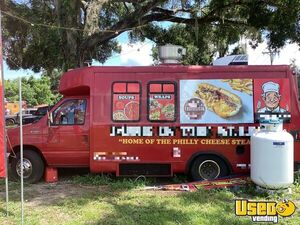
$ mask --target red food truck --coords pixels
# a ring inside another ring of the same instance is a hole
[[[36,182],[42,177],[46,167],[88,167],[92,173],[114,173],[118,176],[133,176],[137,175],[154,176],[171,176],[175,173],[188,173],[194,180],[205,179],[212,179],[235,173],[249,172],[250,162],[250,136],[259,125],[258,120],[275,118],[283,120],[284,126],[295,138],[295,170],[300,166],[300,119],[298,87],[296,74],[287,66],[198,66],[162,65],[145,67],[90,67],[75,69],[67,72],[62,76],[59,90],[64,97],[40,121],[23,126],[24,142],[24,179],[30,182]],[[19,128],[8,130],[8,143],[12,173],[16,177],[20,175],[19,145]],[[265,160],[273,160],[271,156]]]

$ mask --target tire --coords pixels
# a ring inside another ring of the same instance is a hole
[[[198,156],[193,162],[190,168],[190,174],[192,179],[196,181],[203,180],[211,180],[222,177],[226,176],[229,174],[229,170],[224,160],[217,156],[213,155],[201,155],[203,156]]]
[[[39,181],[42,177],[44,173],[44,170],[45,166],[43,161],[39,154],[31,150],[24,150],[23,157],[24,168],[23,173],[23,177],[25,182],[31,183],[35,183]],[[11,163],[11,174],[15,181],[16,180],[20,180],[20,152],[16,153],[16,158],[12,158]]]
[[[6,122],[6,126],[11,126],[15,124],[15,121],[12,119],[8,119],[4,122]]]

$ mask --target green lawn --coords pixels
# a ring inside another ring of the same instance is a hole
[[[250,217],[239,218],[234,215],[234,200],[238,198],[247,198],[261,200],[279,200],[287,198],[295,202],[298,207],[300,202],[300,192],[299,175],[294,185],[292,194],[282,194],[270,195],[258,193],[252,186],[248,187],[232,192],[228,190],[199,190],[195,192],[156,191],[152,190],[144,190],[145,185],[153,185],[157,180],[136,181],[133,179],[111,178],[106,176],[96,175],[84,175],[67,178],[55,184],[50,184],[42,183],[31,185],[25,184],[25,224],[56,224],[96,224],[127,225],[134,224],[138,225],[149,224],[164,224],[168,225],[175,224],[196,224],[194,225],[208,224],[212,225],[219,224],[225,225],[242,224],[253,224]],[[10,189],[9,216],[5,217],[5,186],[3,181],[0,182],[0,224],[20,224],[20,198],[19,183],[10,182]],[[279,224],[300,224],[300,211],[298,208],[294,215],[286,219],[279,217]],[[169,182],[175,181],[170,179]]]

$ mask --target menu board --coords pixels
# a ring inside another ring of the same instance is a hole
[[[175,119],[175,98],[174,94],[150,94],[149,97],[149,120],[154,121],[174,121]]]
[[[203,124],[232,123],[254,123],[253,102],[253,79],[211,79],[209,80],[180,80],[180,123]]]
[[[139,94],[114,94],[113,97],[113,110],[112,108],[113,116],[113,120],[116,121],[138,121],[139,119],[140,113],[140,109],[139,111],[140,105],[139,106],[140,99]]]

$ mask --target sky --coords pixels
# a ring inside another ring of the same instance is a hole
[[[93,65],[112,66],[144,66],[151,65],[153,61],[151,54],[151,50],[154,45],[154,43],[149,40],[133,44],[128,44],[127,34],[123,33],[118,37],[118,41],[119,41],[122,47],[122,53],[114,55],[102,65],[103,64],[97,63],[93,63]],[[281,49],[279,54],[275,56],[273,64],[275,65],[290,64],[292,59],[296,59],[296,65],[300,66],[300,55],[299,46],[295,44],[290,44]],[[267,51],[267,43],[262,43],[255,49],[253,49],[249,46],[247,46],[249,65],[270,65],[270,59],[269,55],[262,53]],[[40,74],[36,74],[29,70],[10,70],[4,62],[4,79],[12,79],[17,78],[20,76],[28,76],[32,75],[36,77],[40,77]]]
[[[285,64],[289,65],[294,58],[297,61],[295,62],[298,67],[300,67],[300,47],[296,44],[288,44],[282,49],[281,50],[278,55],[275,56],[273,64],[276,65],[280,65]],[[249,46],[248,45],[247,49],[249,57],[249,65],[270,65],[270,59],[269,55],[262,53],[267,51],[267,45],[265,42],[261,44],[254,50]]]

